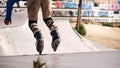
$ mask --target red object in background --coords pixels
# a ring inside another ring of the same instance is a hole
[[[60,8],[61,6],[61,5],[60,1],[56,1],[55,4],[56,8]]]

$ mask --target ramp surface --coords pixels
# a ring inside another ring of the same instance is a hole
[[[120,68],[120,51],[110,51],[106,52],[89,52],[83,53],[83,52],[71,54],[58,54],[44,55],[40,56],[41,63],[42,62],[46,62],[46,67],[42,67],[45,68]],[[36,56],[21,56],[5,57],[0,57],[0,68],[33,68],[33,60],[37,60],[37,56],[38,58],[37,54]]]
[[[25,24],[24,24],[21,26],[9,28],[0,29],[0,50],[1,48],[0,53],[0,55],[23,55],[38,54],[35,47],[35,40],[31,31],[28,27],[28,24],[26,20]],[[66,53],[83,52],[89,52],[93,50],[90,49],[82,43],[81,39],[78,37],[71,27],[70,23],[68,22],[70,21],[64,20],[57,20],[56,19],[55,24],[58,26],[60,35],[61,37],[61,42],[57,51],[58,52],[53,52],[52,48],[51,47],[51,43],[52,39],[50,33],[50,32],[46,25],[42,20],[41,13],[42,15],[41,11],[39,14],[39,18],[38,22],[39,28],[40,28],[42,33],[44,37],[45,49],[44,47],[43,54],[61,53]],[[17,24],[12,24],[15,25],[20,23],[15,23]],[[17,17],[13,19],[15,19],[18,17],[16,16]],[[24,17],[24,14],[23,15]],[[2,28],[2,25],[1,26]]]

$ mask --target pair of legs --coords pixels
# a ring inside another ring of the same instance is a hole
[[[40,6],[41,6],[43,19],[45,23],[51,32],[50,35],[51,33],[52,39],[52,44],[51,45],[54,51],[56,51],[57,48],[60,42],[60,38],[57,27],[54,25],[54,22],[52,18],[51,17],[51,3],[52,5],[51,0],[27,0],[28,15],[29,21],[29,26],[33,33],[35,38],[36,38],[36,46],[37,50],[39,53],[40,55],[42,52],[44,47],[44,43],[42,34],[38,27],[37,23],[38,19],[38,14]]]

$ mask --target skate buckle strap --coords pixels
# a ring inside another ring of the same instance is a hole
[[[54,22],[52,21],[54,20],[48,20],[46,23],[49,28],[51,27]]]
[[[30,28],[33,28],[35,26],[39,26],[35,23],[32,23],[30,26]]]
[[[37,30],[38,32],[38,25],[36,23],[32,23],[30,26],[30,27],[34,34]]]
[[[50,30],[51,32],[55,30],[58,30],[57,26],[52,25],[50,28]]]

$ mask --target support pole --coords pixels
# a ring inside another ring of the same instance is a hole
[[[80,26],[81,20],[81,8],[82,0],[79,0],[78,8],[78,12],[77,21],[76,27],[78,31]]]

